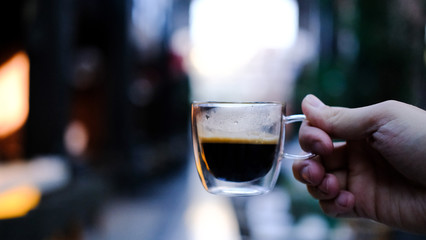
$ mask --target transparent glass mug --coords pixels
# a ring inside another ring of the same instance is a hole
[[[301,114],[285,116],[285,104],[273,102],[193,102],[191,116],[193,144],[197,170],[201,181],[205,189],[210,193],[231,196],[243,196],[258,195],[266,193],[274,187],[279,174],[282,158],[297,159],[307,159],[315,156],[310,153],[299,155],[284,153],[285,125],[290,123],[303,121],[306,117]]]

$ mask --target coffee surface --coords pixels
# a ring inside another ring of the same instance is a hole
[[[203,153],[203,157],[209,171],[217,178],[226,181],[241,182],[254,180],[264,176],[269,172],[273,165],[274,160],[277,153],[277,141],[275,140],[247,139],[208,138],[210,139],[201,139],[201,144]]]

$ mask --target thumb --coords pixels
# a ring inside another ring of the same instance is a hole
[[[321,129],[334,138],[340,138],[348,140],[355,140],[365,138],[378,129],[382,115],[380,109],[375,105],[359,108],[352,108],[354,109],[339,107],[331,107],[326,105],[313,95],[307,95],[302,102],[302,110],[308,120],[310,125]]]

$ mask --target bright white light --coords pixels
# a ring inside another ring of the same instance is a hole
[[[191,6],[191,36],[192,40],[195,45],[226,46],[233,45],[239,48],[257,48],[261,47],[282,48],[290,47],[294,42],[296,38],[298,26],[298,5],[292,0],[196,0]]]
[[[227,74],[239,68],[252,58],[258,52],[263,49],[288,49],[293,45],[296,39],[298,30],[298,4],[293,0],[196,0],[191,4],[190,15],[190,34],[192,43],[194,48],[192,54],[192,62],[199,71],[206,74]]]

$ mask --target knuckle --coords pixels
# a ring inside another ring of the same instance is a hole
[[[327,132],[333,134],[335,131],[336,126],[342,121],[342,108],[338,107],[328,107],[327,111],[326,112],[326,117],[327,121],[325,121],[325,125],[324,127]]]

